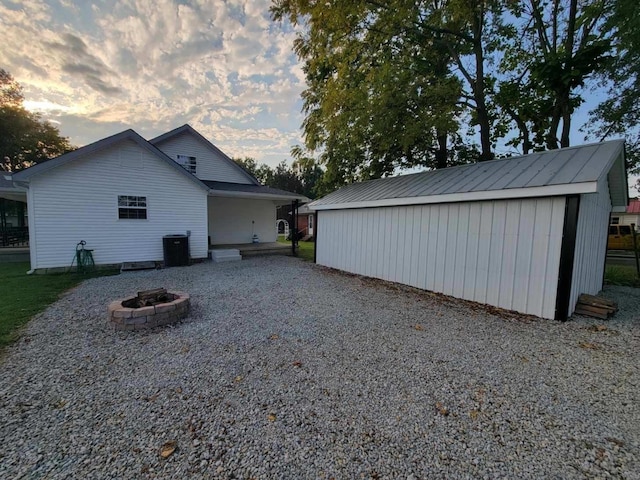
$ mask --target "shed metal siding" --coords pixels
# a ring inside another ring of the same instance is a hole
[[[246,184],[254,184],[249,178],[240,168],[230,164],[228,160],[215,152],[199,139],[195,137],[188,132],[185,132],[158,143],[156,147],[170,157],[175,160],[178,155],[196,156],[196,175],[199,179],[204,180]]]
[[[76,244],[85,239],[88,248],[92,248],[96,264],[107,264],[131,261],[162,260],[163,256],[162,235],[191,232],[190,243],[191,256],[195,258],[207,258],[207,192],[198,188],[185,176],[179,175],[172,167],[132,141],[127,140],[32,179],[29,190],[29,223],[37,234],[32,245],[32,268],[64,267],[70,265],[73,258]],[[117,195],[146,196],[148,220],[119,220]]]
[[[415,287],[548,318],[554,318],[557,282],[565,207],[565,197],[506,200],[323,211],[318,226],[317,263],[341,270],[410,285]]]
[[[611,210],[611,202],[609,194],[608,182],[605,177],[598,185],[598,193],[581,195],[577,229],[574,263],[568,316],[572,315],[579,295],[583,293],[595,295],[599,293],[602,287],[608,231],[609,217]]]

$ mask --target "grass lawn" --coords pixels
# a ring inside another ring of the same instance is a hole
[[[0,349],[18,338],[20,327],[27,323],[34,315],[43,310],[50,304],[57,300],[62,293],[90,277],[115,274],[118,270],[107,270],[99,271],[93,274],[83,275],[74,273],[62,274],[34,275],[25,275],[30,268],[28,262],[22,263],[6,263],[0,264],[0,283],[3,293],[0,305]]]
[[[605,268],[605,284],[610,285],[616,285],[640,288],[640,279],[638,279],[635,266],[613,265],[607,265]]]
[[[315,242],[304,242],[300,241],[298,244],[298,248],[297,252],[299,257],[307,261],[313,261],[314,256]],[[279,243],[291,244],[291,242],[284,239],[285,236],[281,235],[277,237]]]

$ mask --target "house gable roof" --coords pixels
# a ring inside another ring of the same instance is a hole
[[[616,140],[607,142],[567,148],[484,162],[351,184],[309,204],[312,210],[321,210],[453,202],[510,198],[520,198],[589,193],[597,192],[597,182],[608,177],[613,207],[626,207],[628,200],[626,172],[624,164],[624,141]]]
[[[235,162],[217,147],[188,124],[184,125],[159,136],[148,141],[154,145],[158,145],[170,139],[182,134],[186,133],[191,135],[205,145],[208,149],[245,176],[249,180],[256,185],[260,185],[260,182],[256,178],[240,165]]]
[[[24,170],[18,171],[12,175],[12,180],[16,182],[28,181],[36,175],[40,175],[96,152],[112,146],[126,140],[130,140],[151,153],[159,159],[167,164],[177,172],[190,180],[201,188],[208,190],[208,187],[200,180],[182,167],[152,144],[147,141],[133,130],[129,129],[119,133],[105,138],[50,160],[32,166]]]

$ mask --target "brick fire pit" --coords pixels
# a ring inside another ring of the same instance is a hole
[[[142,330],[176,323],[184,318],[188,315],[190,307],[190,298],[189,294],[181,292],[166,292],[163,296],[164,301],[155,303],[154,305],[135,307],[140,304],[139,296],[111,302],[108,308],[108,321],[114,326],[116,330]]]

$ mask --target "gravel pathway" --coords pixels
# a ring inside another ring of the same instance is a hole
[[[620,303],[621,311],[608,323],[580,317],[565,323],[507,314],[433,294],[331,271],[293,258],[265,257],[224,264],[207,264],[92,279],[77,287],[30,323],[23,338],[0,361],[0,478],[283,478],[408,478],[640,478],[640,290],[608,287],[605,294]],[[192,314],[183,324],[150,332],[114,332],[105,322],[108,302],[157,285],[192,294]],[[158,453],[166,442],[175,442],[176,450],[165,459]]]

